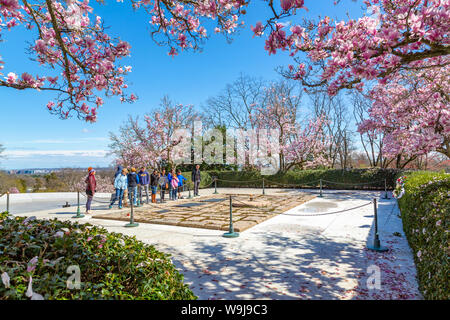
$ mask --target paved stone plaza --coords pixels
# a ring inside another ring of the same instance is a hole
[[[230,222],[230,195],[232,198],[232,204],[233,226],[235,231],[241,232],[277,215],[302,204],[316,197],[310,194],[294,193],[285,192],[274,195],[250,194],[216,194],[197,197],[190,199],[180,199],[175,201],[167,200],[167,202],[163,203],[145,205],[134,209],[134,222],[170,225],[219,230],[228,230]],[[130,221],[130,208],[125,209],[108,213],[95,214],[93,218],[117,220],[122,221]]]

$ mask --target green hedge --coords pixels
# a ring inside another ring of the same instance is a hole
[[[404,230],[413,251],[418,274],[419,287],[425,299],[450,299],[449,278],[450,271],[448,259],[450,250],[449,243],[450,195],[450,175],[444,173],[417,172],[407,175],[405,186],[405,193],[398,201],[403,223]]]
[[[210,176],[218,176],[218,187],[262,187],[262,178],[264,178],[265,187],[287,187],[318,188],[320,184],[320,179],[323,179],[322,184],[323,188],[336,189],[356,189],[379,190],[384,190],[384,180],[386,179],[388,189],[393,189],[395,186],[395,179],[402,171],[395,169],[382,169],[376,168],[374,169],[356,169],[342,170],[334,169],[312,170],[294,170],[270,176],[262,176],[259,171],[209,171]]]
[[[19,217],[12,217],[3,212],[0,216],[0,272],[3,276],[0,282],[0,300],[9,299],[28,299],[26,293],[32,276],[32,291],[41,295],[45,299],[197,299],[183,281],[183,277],[175,268],[168,255],[158,251],[153,247],[128,236],[117,233],[108,233],[106,229],[86,224],[81,224],[51,220],[41,220]],[[79,266],[81,278],[81,289],[69,289],[66,282],[70,276],[67,272],[68,267],[74,265]],[[9,288],[5,285],[9,276]]]
[[[213,181],[209,173],[205,171],[201,171],[201,175],[200,188],[210,187]],[[188,172],[182,172],[182,175],[187,179],[186,186],[190,186],[189,187],[192,191],[193,187],[193,183],[191,178],[192,172],[190,171]]]

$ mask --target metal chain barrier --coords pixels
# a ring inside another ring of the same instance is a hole
[[[98,203],[109,204],[110,204],[111,201],[106,201],[108,202],[97,200],[95,200],[93,196],[92,202],[93,201]],[[81,195],[86,198],[88,197],[85,193],[81,192],[80,193]]]
[[[299,184],[293,184],[277,182],[271,180],[265,179],[264,180],[266,181],[276,185],[287,186],[289,186],[298,187],[303,185],[314,184],[321,181],[319,180],[321,179],[314,180],[310,182],[307,182]]]
[[[296,187],[300,188],[305,185],[311,185],[315,184],[317,187],[317,182],[325,182],[333,184],[346,185],[368,185],[384,181],[386,180],[378,180],[370,182],[355,183],[335,182],[321,179],[317,179],[309,182],[304,182],[300,184],[294,184],[278,182],[263,178],[258,179],[241,181],[237,181],[221,179],[215,178],[217,179],[213,179],[208,185],[202,187],[203,190],[213,185],[215,182],[220,181],[232,183],[245,183],[262,181],[267,182],[270,184],[274,184],[279,186]],[[103,201],[97,200],[93,198],[93,202],[105,204],[110,204],[111,201]],[[87,194],[80,192],[81,195],[87,198]],[[191,186],[189,183],[189,189]],[[158,190],[160,187],[158,184]],[[6,194],[1,195],[0,197]]]
[[[264,180],[264,178],[260,178],[260,179],[251,180],[235,181],[230,180],[218,179],[215,180],[219,181],[227,182],[236,183],[242,183],[255,182]]]
[[[321,213],[313,214],[304,214],[298,215],[294,214],[290,214],[282,212],[278,212],[269,210],[262,210],[262,211],[267,213],[268,212],[275,214],[285,215],[292,216],[301,216],[305,217],[312,216],[319,216],[336,214],[344,212],[350,211],[367,206],[373,203],[373,201],[370,201],[370,202],[357,206],[350,208],[332,212]],[[263,209],[259,207],[251,205],[247,203],[241,201],[233,197],[233,200],[238,202],[249,207],[257,209]]]
[[[210,186],[214,183],[215,183],[215,180],[213,179],[210,184],[207,185],[202,187],[202,189],[208,188]]]
[[[335,182],[326,180],[322,180],[322,182],[327,182],[333,184],[350,185],[368,185],[380,182],[384,182],[386,180],[382,179],[384,180],[377,180],[370,182],[354,183]]]

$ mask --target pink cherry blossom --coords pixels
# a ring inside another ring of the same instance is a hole
[[[130,46],[127,42],[109,37],[104,31],[100,17],[92,18],[92,9],[89,5],[89,0],[61,2],[56,0],[43,0],[32,3],[25,2],[21,6],[17,0],[0,0],[0,36],[3,31],[1,26],[6,25],[8,29],[14,29],[18,25],[24,25],[28,29],[38,28],[39,32],[38,37],[29,48],[38,63],[56,71],[58,75],[34,76],[27,72],[22,73],[20,77],[10,71],[4,81],[0,78],[0,85],[20,90],[29,89],[47,90],[58,93],[58,98],[56,102],[51,101],[47,104],[47,108],[50,112],[58,115],[62,118],[66,118],[75,113],[79,118],[88,121],[96,121],[96,108],[89,107],[94,104],[100,106],[97,94],[93,89],[101,90],[107,96],[119,96],[126,101],[132,102],[123,91],[126,86],[124,79],[124,75],[132,70],[126,67],[124,72],[119,72],[118,60],[129,55],[130,51]],[[0,76],[5,62],[0,60]]]

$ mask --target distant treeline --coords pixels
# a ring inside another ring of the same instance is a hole
[[[63,169],[44,174],[42,173],[36,174],[19,174],[15,173],[11,174],[4,172],[0,172],[0,194],[9,191],[13,193],[20,192],[20,193],[33,192],[63,192],[76,191],[77,188],[83,188],[83,181],[87,174],[86,169]],[[112,183],[112,179],[115,170],[111,168],[99,168],[101,169],[96,169],[98,178],[105,184]]]

